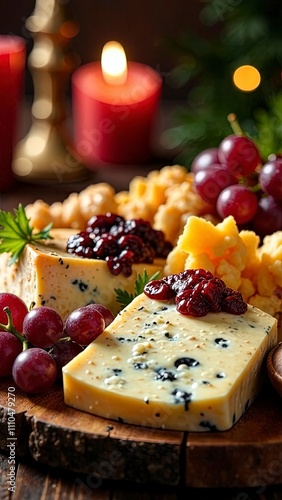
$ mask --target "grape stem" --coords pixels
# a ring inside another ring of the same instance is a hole
[[[244,136],[245,135],[238,121],[237,117],[234,113],[230,113],[227,117],[228,120],[235,135],[242,136]]]
[[[0,323],[0,329],[1,329],[8,332],[13,334],[17,339],[21,341],[23,347],[23,351],[25,351],[28,347],[28,342],[24,336],[20,334],[13,324],[11,312],[9,308],[10,307],[4,307],[3,310],[6,313],[8,321],[7,325]]]
[[[254,184],[253,186],[249,186],[248,183],[248,178],[241,177],[238,179],[238,183],[244,186],[247,186],[250,191],[254,193],[259,193],[261,190],[261,185],[258,183]]]

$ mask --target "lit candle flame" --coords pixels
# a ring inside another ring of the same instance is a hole
[[[107,42],[103,48],[101,59],[101,63],[104,80],[108,83],[112,85],[121,85],[125,83],[127,78],[127,61],[125,52],[121,44],[112,40],[111,42]]]

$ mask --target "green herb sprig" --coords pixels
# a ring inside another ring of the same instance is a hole
[[[142,276],[138,273],[135,283],[134,293],[130,293],[126,290],[118,289],[114,289],[114,290],[116,294],[116,301],[122,305],[124,307],[131,303],[133,299],[142,293],[146,284],[150,281],[158,278],[160,274],[159,270],[153,275],[150,278],[149,276],[146,270],[145,270]]]
[[[41,240],[51,239],[53,238],[49,234],[52,226],[52,222],[40,231],[35,233],[33,228],[30,224],[30,219],[28,219],[24,208],[22,204],[18,204],[18,209],[14,209],[14,214],[1,210],[0,211],[0,253],[6,252],[11,254],[11,258],[7,264],[11,265],[19,260],[27,244],[37,242]]]

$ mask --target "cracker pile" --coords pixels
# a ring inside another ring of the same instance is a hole
[[[212,220],[217,220],[211,213],[211,206],[202,200],[195,191],[193,187],[193,174],[188,172],[186,168],[178,165],[164,167],[159,171],[151,171],[147,177],[137,176],[131,182],[128,190],[116,193],[113,187],[105,182],[91,185],[79,193],[73,193],[62,202],[57,202],[50,205],[41,200],[27,206],[26,211],[34,228],[41,229],[51,222],[54,228],[65,228],[84,229],[90,217],[108,212],[118,213],[127,219],[142,218],[150,222],[154,229],[163,231],[167,240],[175,245],[179,236],[182,232],[189,215],[197,215]]]

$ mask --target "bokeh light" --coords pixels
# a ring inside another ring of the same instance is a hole
[[[242,91],[249,92],[255,90],[260,84],[261,80],[261,76],[258,70],[254,66],[248,65],[243,65],[236,69],[233,75],[233,81],[236,87]]]

